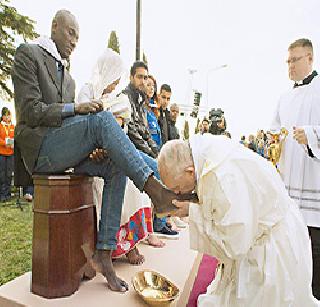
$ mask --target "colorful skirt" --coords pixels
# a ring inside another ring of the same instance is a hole
[[[152,211],[150,207],[141,208],[131,216],[128,222],[120,226],[120,228],[116,235],[117,241],[117,249],[112,252],[112,257],[116,258],[128,253],[129,251],[133,249],[138,242],[144,239],[147,235],[153,231],[152,224]]]

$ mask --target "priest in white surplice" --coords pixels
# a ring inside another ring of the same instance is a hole
[[[177,193],[186,193],[194,190],[198,193],[199,204],[175,203],[180,209],[175,213],[180,216],[189,214],[191,248],[216,257],[220,262],[216,277],[208,288],[206,294],[199,296],[198,306],[240,307],[269,307],[286,306],[291,307],[318,306],[318,302],[313,298],[311,289],[312,269],[311,248],[307,228],[296,203],[289,197],[282,181],[272,164],[242,145],[223,136],[216,136],[207,134],[193,136],[190,140],[190,144],[181,140],[171,141],[164,145],[158,158],[158,163],[161,179],[166,186]]]
[[[275,114],[272,125],[272,130],[278,130],[283,126],[289,131],[289,135],[284,142],[280,159],[279,168],[280,173],[290,197],[296,201],[300,208],[302,214],[308,227],[312,243],[313,267],[313,279],[312,286],[314,296],[320,300],[320,163],[313,158],[312,151],[310,147],[315,141],[316,137],[311,138],[312,126],[316,126],[320,125],[320,79],[316,71],[313,70],[313,49],[311,41],[307,39],[299,39],[290,45],[288,49],[288,71],[290,80],[295,82],[293,87],[281,96]],[[311,144],[308,146],[299,144],[293,137],[295,127],[304,127],[307,126],[306,130],[309,134]]]

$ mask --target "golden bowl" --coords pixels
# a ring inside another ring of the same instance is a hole
[[[139,271],[133,278],[132,281],[134,288],[140,297],[141,296],[149,305],[156,306],[164,306],[168,305],[178,297],[179,293],[179,289],[173,283],[163,276],[156,272],[149,270]]]

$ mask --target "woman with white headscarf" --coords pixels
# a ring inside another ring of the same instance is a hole
[[[121,79],[125,78],[126,72],[123,61],[119,55],[110,49],[107,49],[99,58],[94,68],[91,80],[82,87],[78,96],[78,103],[81,103],[93,100],[103,100],[104,109],[112,112],[121,126],[125,128],[126,124],[130,119],[131,106],[127,96],[122,94],[115,96],[114,91]],[[122,212],[120,229],[117,233],[117,249],[113,251],[112,257],[116,258],[126,254],[129,262],[136,265],[144,263],[144,256],[140,254],[136,246],[137,243],[147,237],[148,233],[152,233],[152,217],[151,204],[150,200],[146,194],[140,192],[129,179],[126,188]],[[101,207],[103,187],[104,183],[103,179],[95,177],[93,187],[94,202],[99,212]]]

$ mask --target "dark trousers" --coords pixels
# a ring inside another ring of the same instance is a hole
[[[312,248],[313,266],[313,273],[312,288],[314,297],[320,300],[320,228],[312,227],[308,227],[310,237],[311,237]]]
[[[11,196],[11,183],[12,175],[14,164],[13,159],[14,159],[13,155],[10,156],[6,156],[0,155],[0,201],[9,199]]]

